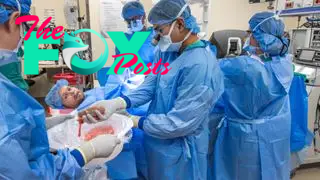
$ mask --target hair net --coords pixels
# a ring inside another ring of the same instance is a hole
[[[31,4],[31,0],[0,0],[0,24],[4,24],[9,18],[11,14],[15,11],[19,11],[19,9],[18,2],[19,2],[21,10],[21,15],[26,15],[29,13]]]
[[[253,36],[257,41],[262,51],[271,56],[282,56],[286,54],[288,50],[289,43],[288,39],[284,37],[284,23],[278,17],[278,16],[271,12],[262,12],[256,14],[250,19],[249,24],[250,28],[253,32]]]
[[[59,94],[60,89],[65,86],[68,86],[68,81],[64,79],[60,80],[58,80],[54,86],[51,89],[45,99],[46,104],[53,108],[58,109],[64,108],[63,107],[62,100]]]
[[[185,9],[181,15],[179,16],[179,13],[182,9],[186,3],[186,1],[184,0],[161,0],[152,8],[150,12],[148,17],[148,21],[152,24],[156,24],[160,25],[169,24],[171,23],[178,18],[178,16],[184,19],[185,24],[185,28],[189,29],[190,30],[194,33],[198,33],[200,32],[200,28],[197,24],[196,19],[195,17],[191,15],[191,10],[189,6]]]
[[[128,20],[135,16],[141,16],[145,15],[145,11],[143,6],[140,2],[136,1],[133,1],[126,3],[123,8],[122,11],[122,15],[125,20]]]

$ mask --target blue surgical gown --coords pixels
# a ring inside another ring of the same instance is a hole
[[[141,119],[145,133],[144,144],[148,166],[148,179],[157,180],[174,180],[181,179],[186,180],[207,179],[207,161],[209,134],[208,123],[210,113],[223,91],[223,78],[215,56],[207,43],[200,40],[197,44],[187,49],[181,54],[173,52],[156,53],[155,59],[157,62],[161,58],[163,63],[169,62],[171,70],[166,75],[156,74],[152,74],[148,75],[144,83],[134,91],[131,91],[125,98],[132,107],[137,107],[152,100],[146,117]],[[165,66],[161,65],[163,72]]]
[[[0,179],[12,179],[16,180],[23,179],[41,180],[46,179],[80,179],[83,174],[83,171],[69,151],[70,150],[58,150],[58,155],[52,155],[49,151],[49,147],[45,123],[45,111],[39,103],[29,95],[7,79],[0,73],[0,87],[1,91],[0,96],[0,162]]]
[[[218,180],[290,180],[290,139],[291,119],[289,99],[288,95],[293,76],[291,57],[289,55],[284,57],[273,57],[271,62],[263,62],[248,56],[242,56],[235,58],[229,58],[221,60],[220,67],[224,74],[225,91],[223,95],[223,99],[225,108],[225,117],[221,122],[219,126],[218,138],[215,144],[213,167],[214,165],[213,179]]]
[[[290,98],[290,103],[292,120],[291,127],[292,128],[291,135],[291,144],[290,148],[292,153],[298,152],[302,150],[306,147],[311,145],[313,138],[313,133],[311,133],[308,129],[308,95],[306,90],[306,86],[303,77],[299,76],[295,76],[292,83],[289,94]]]
[[[214,147],[217,137],[218,133],[218,129],[217,128],[220,122],[224,117],[225,116],[224,105],[222,97],[221,97],[216,104],[214,108],[210,114],[209,119],[209,128],[210,136],[209,140],[208,159],[208,175],[207,179],[211,180],[212,178],[213,180],[213,165],[214,151]]]

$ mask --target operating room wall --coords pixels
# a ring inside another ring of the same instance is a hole
[[[212,10],[211,11],[211,15],[209,23],[210,34],[214,31],[226,29],[236,29],[247,30],[248,28],[248,21],[253,14],[257,12],[267,10],[267,3],[261,3],[249,4],[249,0],[212,0],[211,5]]]
[[[229,29],[235,29],[248,30],[248,22],[251,17],[256,13],[262,11],[267,11],[268,3],[261,3],[249,4],[249,0],[211,0],[209,19],[208,32],[208,38],[211,36],[212,32],[220,30]],[[296,26],[296,18],[284,18],[287,30]],[[202,9],[199,7],[195,8],[192,8],[194,14],[201,17],[197,19],[202,18]]]
[[[45,0],[32,0],[32,8],[30,9],[34,9],[37,16],[39,16],[40,22],[44,21],[44,13],[45,9],[54,9],[55,13],[56,25],[59,26],[64,26],[66,25],[66,21],[64,15],[64,0],[49,0],[51,1]]]
[[[40,21],[41,23],[44,19],[44,13],[45,9],[54,9],[55,13],[55,24],[58,26],[62,26],[66,27],[66,21],[65,17],[64,6],[65,0],[52,0],[48,1],[42,0],[32,0],[31,13],[36,15],[39,16]],[[79,0],[80,11],[80,15],[81,17],[86,14],[86,0]]]

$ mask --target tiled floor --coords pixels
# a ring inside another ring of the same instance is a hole
[[[320,180],[320,168],[313,168],[311,169],[306,169],[300,170],[296,172],[296,176],[292,179],[295,180]]]

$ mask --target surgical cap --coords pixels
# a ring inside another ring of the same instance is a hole
[[[45,99],[46,104],[55,109],[62,109],[63,107],[63,105],[61,97],[59,93],[60,89],[65,86],[68,86],[68,81],[64,79],[60,80],[58,80],[54,86],[51,89]]]
[[[17,2],[19,2],[21,9],[21,15],[25,15],[29,14],[31,4],[31,0],[0,0],[0,24],[3,24],[8,21],[9,18],[12,13],[16,11],[19,11],[18,4]]]
[[[171,23],[178,18],[179,13],[186,3],[186,1],[184,0],[161,0],[152,8],[150,12],[148,17],[148,21],[152,24],[162,25]],[[184,20],[185,24],[185,28],[189,29],[190,30],[194,33],[198,33],[200,32],[200,28],[197,24],[196,19],[195,17],[191,15],[191,10],[189,6],[183,11],[183,12],[181,16]]]
[[[270,12],[263,12],[255,14],[250,20],[249,23],[250,28],[253,32],[253,36],[257,41],[262,51],[271,56],[277,56],[286,54],[288,50],[289,43],[288,39],[284,37],[284,24],[274,13]]]
[[[126,3],[123,8],[122,11],[122,15],[125,20],[130,20],[132,17],[137,16],[141,16],[145,15],[145,11],[143,6],[140,2],[136,1],[132,1],[127,3]]]

